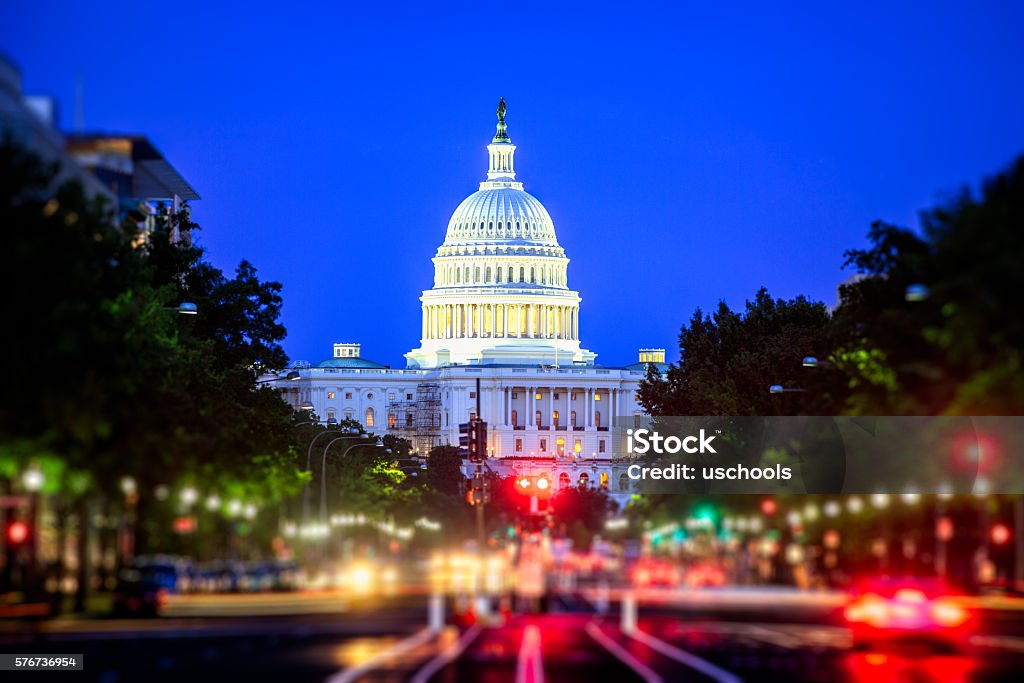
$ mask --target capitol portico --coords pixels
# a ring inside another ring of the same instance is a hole
[[[579,336],[581,295],[569,288],[568,258],[557,241],[554,224],[545,207],[517,181],[513,155],[517,149],[507,134],[504,100],[499,104],[497,130],[489,145],[486,180],[454,210],[443,242],[435,254],[433,287],[422,293],[421,345],[405,354],[407,368],[396,369],[363,358],[359,344],[337,343],[331,358],[314,365],[297,363],[289,380],[275,380],[275,386],[294,407],[309,409],[328,422],[354,418],[370,431],[408,437],[422,454],[435,445],[459,443],[458,425],[476,417],[488,422],[489,468],[503,474],[545,469],[558,487],[579,484],[604,487],[619,499],[630,492],[613,426],[633,423],[642,413],[634,395],[649,363],[665,370],[663,349],[641,349],[638,363],[624,367],[605,367],[595,364],[596,354],[581,347]]]

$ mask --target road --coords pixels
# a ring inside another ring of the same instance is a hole
[[[426,604],[409,599],[388,605],[296,599],[300,614],[283,615],[275,598],[193,600],[179,617],[151,620],[107,620],[48,624],[32,642],[0,639],[3,652],[84,653],[86,671],[72,676],[78,681],[188,681],[194,683],[225,680],[350,683],[414,683],[587,681],[710,681],[721,683],[782,681],[895,683],[1018,681],[1024,668],[1024,610],[1002,609],[995,618],[985,618],[965,645],[966,654],[945,654],[914,648],[866,652],[852,651],[850,632],[832,619],[828,599],[776,598],[776,606],[740,607],[745,598],[723,596],[718,600],[651,600],[652,609],[641,608],[636,631],[624,632],[614,600],[609,614],[596,615],[582,595],[553,600],[547,612],[514,615],[502,623],[449,626],[436,633],[425,628]],[[197,616],[215,612],[229,607],[230,617]]]

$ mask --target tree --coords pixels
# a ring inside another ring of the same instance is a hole
[[[864,277],[844,288],[836,319],[842,344],[836,355],[854,390],[849,411],[864,414],[891,414],[1018,415],[1024,413],[1024,376],[1021,353],[1024,348],[1024,320],[1019,293],[1024,290],[1024,270],[1020,266],[1024,243],[1024,156],[1003,172],[984,183],[979,197],[966,190],[953,200],[921,214],[922,234],[877,221],[868,233],[870,248],[846,251],[846,263]],[[907,287],[918,285],[918,296],[907,297]]]
[[[842,392],[823,385],[819,375],[810,374],[801,366],[804,356],[826,356],[830,350],[830,317],[823,303],[809,301],[801,296],[791,300],[772,299],[763,287],[742,313],[732,311],[723,301],[713,316],[705,315],[699,308],[679,334],[680,361],[670,367],[664,379],[652,365],[638,392],[640,403],[648,413],[655,416],[683,415],[725,416],[792,414],[829,414]],[[772,395],[768,389],[773,385],[806,390]]]
[[[427,459],[426,482],[432,489],[444,495],[456,497],[460,496],[460,488],[464,483],[465,478],[462,472],[462,457],[457,447],[446,445],[434,447],[430,452]]]

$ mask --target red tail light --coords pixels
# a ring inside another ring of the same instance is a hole
[[[879,595],[873,594],[867,594],[848,605],[844,611],[844,616],[848,622],[869,624],[873,626],[884,626],[889,620],[889,606],[887,601]]]
[[[921,604],[927,601],[926,595],[918,589],[905,588],[897,591],[894,596],[894,600],[898,602]]]
[[[931,606],[931,615],[936,624],[947,627],[953,628],[961,625],[967,621],[969,617],[968,612],[962,607],[951,600],[941,598],[934,601]]]

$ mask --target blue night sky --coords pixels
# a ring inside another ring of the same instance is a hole
[[[62,106],[62,126],[71,127],[76,77],[84,83],[86,129],[145,133],[204,197],[193,206],[211,261],[229,271],[243,257],[255,263],[262,277],[284,283],[286,350],[294,360],[328,358],[333,341],[361,341],[365,357],[401,367],[420,333],[419,294],[432,283],[432,254],[442,241],[451,211],[482,181],[498,96],[505,96],[519,179],[547,206],[570,261],[570,286],[582,293],[582,341],[605,364],[631,363],[639,346],[665,346],[675,360],[679,326],[698,306],[709,310],[722,299],[737,308],[763,284],[776,296],[806,295],[833,303],[844,249],[860,245],[875,218],[915,226],[918,210],[1002,168],[1024,150],[1024,3],[924,3],[913,9],[885,3],[628,3],[609,13],[598,3],[553,7],[553,3],[339,3],[333,9],[305,9],[305,3],[245,3],[232,10],[218,4],[5,2],[0,10],[0,46],[22,69],[26,93],[55,95]]]

